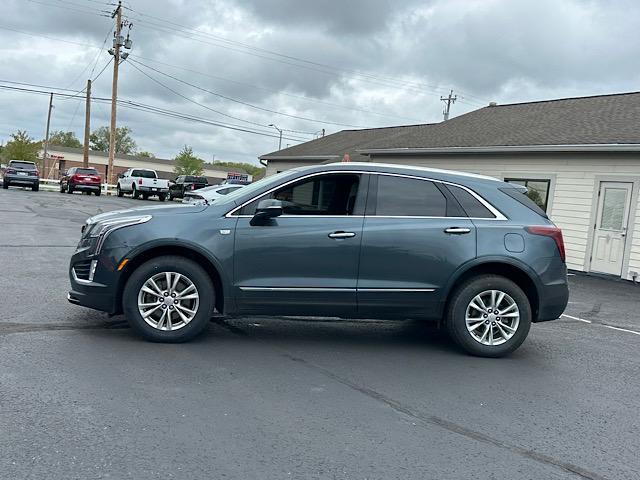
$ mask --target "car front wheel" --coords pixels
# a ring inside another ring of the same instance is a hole
[[[138,267],[127,281],[123,294],[123,309],[126,317],[132,328],[145,339],[156,342],[176,343],[188,341],[203,332],[208,326],[215,302],[215,291],[210,277],[203,268],[191,260],[177,256],[164,256],[152,259]]]
[[[496,275],[486,275],[471,279],[459,287],[453,294],[446,313],[446,325],[451,338],[461,347],[470,354],[485,357],[500,357],[511,353],[523,343],[529,332],[532,316],[530,303],[526,295],[516,283],[504,277]]]
[[[117,197],[123,197],[124,193],[123,192],[121,189],[120,185],[118,184],[116,189],[117,193]]]

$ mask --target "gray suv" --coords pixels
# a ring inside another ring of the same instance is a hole
[[[211,205],[177,205],[112,212],[89,218],[83,228],[81,240],[70,261],[70,302],[115,314],[124,313],[133,329],[150,341],[183,342],[203,332],[215,311],[227,315],[283,315],[428,320],[440,322],[459,346],[475,355],[497,357],[513,351],[526,339],[531,323],[557,319],[567,306],[568,289],[562,233],[526,195],[526,188],[487,177],[442,170],[364,163],[342,163],[294,169],[272,176],[228,194]]]

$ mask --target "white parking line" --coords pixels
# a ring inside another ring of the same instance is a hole
[[[590,320],[584,319],[577,317],[565,314],[560,315],[563,317],[582,322],[591,324],[593,322]]]
[[[617,327],[609,325],[599,324],[600,326],[611,329],[615,330],[629,333],[633,334],[638,335],[640,336],[640,331],[636,331],[619,327]],[[577,317],[565,314],[562,314],[561,317],[565,317],[574,320],[590,324],[594,323],[590,320],[584,319]]]
[[[640,332],[622,328],[608,325],[601,325],[603,326],[610,329],[621,331],[634,334],[636,335],[640,335]]]

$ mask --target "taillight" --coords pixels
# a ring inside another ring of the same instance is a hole
[[[79,176],[77,174],[73,174],[70,178],[71,181],[77,181],[79,180]]]
[[[195,184],[191,184],[191,190],[195,190]]]
[[[7,168],[5,171],[6,174],[11,174],[16,173],[16,170],[11,168]]]
[[[138,179],[138,184],[141,185],[142,185],[142,179],[140,179],[142,178]]]
[[[39,176],[39,171],[36,169],[37,170],[33,171],[32,175]]]
[[[565,262],[566,258],[565,247],[562,233],[560,229],[554,226],[528,226],[525,230],[532,234],[551,237],[555,241],[562,261]]]

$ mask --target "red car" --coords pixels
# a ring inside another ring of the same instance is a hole
[[[88,168],[74,167],[69,169],[66,173],[60,180],[60,192],[62,193],[66,192],[70,194],[76,191],[81,191],[90,195],[93,191],[97,197],[101,194],[101,177],[95,168]]]

